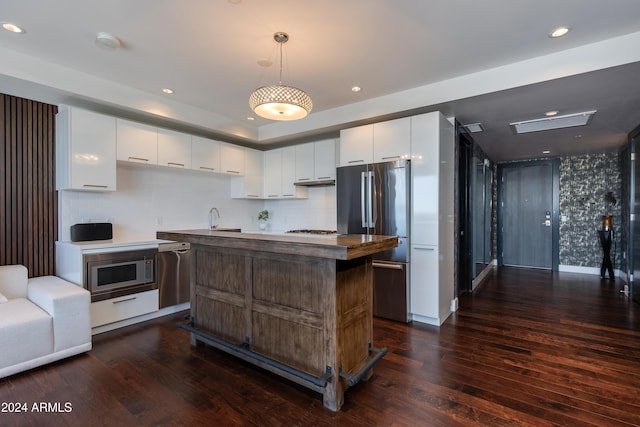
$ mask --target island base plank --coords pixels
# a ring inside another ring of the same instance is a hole
[[[370,255],[348,260],[313,257],[192,244],[191,320],[193,329],[191,340],[192,345],[203,342],[323,394],[323,405],[332,410],[338,411],[344,402],[344,392],[350,385],[339,373],[354,374],[366,366],[372,358],[372,289],[373,269]],[[359,376],[365,380],[372,375],[372,368]]]

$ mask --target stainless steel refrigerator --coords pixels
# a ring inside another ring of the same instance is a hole
[[[397,248],[383,252],[374,255],[374,315],[380,317],[406,322],[408,318],[408,290],[410,202],[410,160],[398,160],[390,162],[341,167],[337,169],[336,187],[337,199],[337,230],[339,234],[369,234],[398,236],[399,244]]]

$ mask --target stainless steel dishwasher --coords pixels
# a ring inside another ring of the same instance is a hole
[[[158,249],[158,276],[159,306],[160,308],[177,305],[185,302],[189,302],[190,298],[190,244],[185,242],[169,242],[159,244]]]

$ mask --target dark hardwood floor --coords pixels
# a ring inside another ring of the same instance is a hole
[[[276,426],[387,425],[406,426],[511,425],[522,426],[621,426],[640,425],[640,307],[619,292],[622,282],[601,281],[599,277],[537,270],[499,269],[475,293],[460,299],[460,309],[439,328],[423,325],[408,325],[375,319],[374,345],[390,350],[369,381],[359,383],[347,392],[343,409],[338,414],[323,408],[320,396],[211,349],[190,347],[187,332],[176,327],[177,315],[94,336],[94,348],[90,353],[25,373],[0,380],[0,400],[4,410],[9,403],[27,403],[27,413],[0,413],[1,426],[168,426],[245,425]],[[34,403],[60,404],[61,413],[40,413],[31,411]]]

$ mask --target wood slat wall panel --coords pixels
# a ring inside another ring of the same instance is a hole
[[[0,94],[0,167],[2,167],[0,187],[0,265],[15,264],[22,264],[28,267],[30,277],[54,274],[55,266],[54,248],[57,237],[57,195],[55,189],[55,124],[56,106],[2,94]]]

